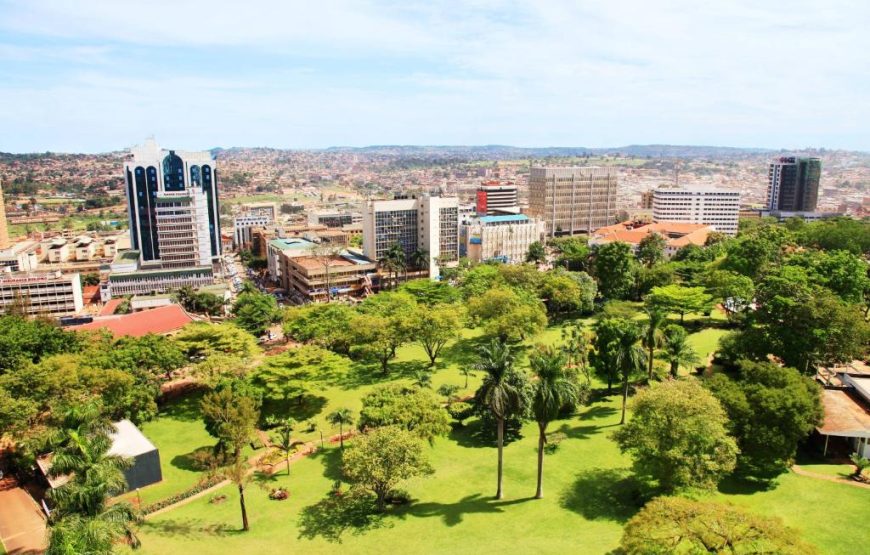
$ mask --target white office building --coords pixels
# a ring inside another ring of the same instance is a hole
[[[257,213],[247,213],[234,217],[234,245],[237,250],[249,248],[252,239],[251,230],[256,227],[265,227],[274,223],[274,219],[270,216]]]
[[[221,249],[216,164],[214,157],[208,151],[194,152],[163,150],[152,138],[143,144],[130,149],[130,155],[125,164],[126,188],[132,249],[140,252],[140,262],[151,267],[173,268],[210,267],[220,259]]]
[[[476,222],[463,226],[461,237],[463,250],[466,256],[473,262],[483,262],[491,260],[496,260],[506,263],[521,263],[525,261],[530,245],[537,241],[541,241],[545,235],[545,224],[541,221],[536,221],[523,214],[510,215],[484,216],[479,218]]]
[[[64,274],[60,272],[40,273],[20,273],[0,272],[0,312],[6,313],[14,309],[22,310],[29,315],[42,315],[59,316],[76,314],[83,309],[83,300],[80,276],[78,273]]]
[[[513,184],[501,184],[497,182],[487,182],[479,186],[476,195],[476,210],[478,215],[483,216],[487,216],[498,215],[508,213],[519,213],[520,211],[517,186]]]
[[[448,264],[458,260],[459,252],[459,205],[457,197],[440,197],[424,195],[418,198],[398,198],[391,200],[376,200],[367,202],[363,214],[363,249],[366,257],[376,261],[381,260],[385,253],[395,244],[400,245],[409,261],[417,251],[426,251],[429,259],[429,276],[436,277],[440,274],[439,261]]]
[[[662,222],[682,222],[708,225],[717,231],[731,235],[736,235],[738,228],[740,197],[740,191],[707,186],[662,186],[653,191],[653,221],[657,223]]]

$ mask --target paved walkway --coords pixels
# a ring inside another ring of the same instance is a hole
[[[30,495],[13,481],[7,479],[0,483],[0,537],[7,552],[11,555],[23,555],[43,553],[47,546],[46,541],[46,526],[42,511]]]

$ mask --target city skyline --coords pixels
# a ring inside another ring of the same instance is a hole
[[[857,2],[813,3],[777,2],[762,7],[740,2],[699,12],[689,2],[655,3],[479,2],[456,9],[445,3],[348,2],[319,6],[261,1],[243,6],[210,2],[154,3],[145,14],[121,3],[90,0],[75,3],[1,1],[0,42],[0,152],[100,152],[121,150],[149,135],[189,150],[236,146],[314,148],[387,144],[611,147],[632,144],[675,144],[794,149],[817,147],[870,151],[870,142],[863,130],[870,118],[866,100],[868,39],[859,24],[870,16],[870,6]]]

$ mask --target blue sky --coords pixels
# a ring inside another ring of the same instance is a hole
[[[95,152],[122,149],[152,134],[163,144],[186,149],[238,146],[305,148],[383,144],[507,144],[519,146],[615,146],[654,143],[800,148],[805,146],[870,150],[870,3],[866,0],[641,1],[415,1],[147,0],[0,0],[0,152]]]

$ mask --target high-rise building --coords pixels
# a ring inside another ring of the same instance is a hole
[[[547,236],[582,233],[590,233],[594,230],[613,223],[616,215],[617,181],[615,170],[603,167],[531,167],[529,179],[529,216],[545,222]]]
[[[129,158],[125,163],[126,187],[132,248],[139,252],[140,261],[143,265],[168,269],[210,266],[220,258],[221,250],[216,162],[209,152],[188,152],[161,149],[152,138],[143,145],[131,148]]]
[[[10,248],[11,244],[9,236],[6,216],[5,211],[5,202],[2,190],[2,182],[0,182],[0,250],[5,250]]]
[[[508,213],[519,213],[520,211],[518,200],[518,195],[517,186],[512,184],[501,184],[497,182],[486,182],[480,185],[476,194],[476,208],[477,214],[481,216],[492,215],[498,215]]]
[[[821,161],[817,158],[780,157],[769,165],[767,206],[769,211],[800,211],[811,212],[816,209],[818,201],[818,193],[821,170]]]
[[[399,244],[409,261],[417,250],[422,250],[428,252],[430,276],[437,276],[439,272],[438,261],[449,263],[458,260],[459,246],[459,206],[457,197],[438,197],[426,195],[418,198],[399,198],[392,200],[376,200],[367,202],[363,214],[363,247],[365,256],[372,260],[379,261],[394,244]]]
[[[653,201],[652,206],[654,222],[682,222],[708,225],[717,231],[731,235],[736,235],[738,228],[740,196],[740,191],[706,186],[661,186],[653,191]]]

